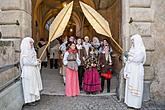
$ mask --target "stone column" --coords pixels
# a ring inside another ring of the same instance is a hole
[[[151,55],[154,68],[155,72],[154,73],[154,78],[151,84],[151,95],[154,100],[159,104],[165,105],[165,87],[164,89],[165,81],[165,48],[165,13],[165,0],[151,0],[151,7],[154,11],[155,9],[154,21],[151,26],[152,27],[151,29],[152,37],[154,37],[154,43],[155,49],[154,54]],[[154,44],[149,44],[152,45]],[[151,75],[150,77],[152,77]]]
[[[31,37],[31,0],[0,0],[0,30],[2,34],[2,38],[0,40],[0,66],[8,65],[9,64],[13,64],[19,61],[20,47],[21,39],[27,36]],[[23,104],[23,98],[21,82],[20,80],[17,80],[16,83],[10,83],[21,74],[19,70],[16,68],[14,68],[0,73],[0,87],[4,87],[7,85],[8,87],[4,89],[0,93],[0,108],[4,110],[20,110]],[[16,101],[14,101],[10,99],[14,99]],[[6,104],[5,105],[5,106],[2,105]]]

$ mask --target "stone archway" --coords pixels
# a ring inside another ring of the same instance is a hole
[[[40,39],[39,38],[47,36],[47,32],[45,32],[44,28],[46,21],[52,17],[52,16],[56,16],[58,12],[62,9],[65,4],[70,2],[73,0],[66,0],[62,1],[58,0],[32,0],[32,19],[33,17],[32,22],[32,35],[35,40],[35,41]],[[73,18],[76,23],[76,34],[77,36],[81,36],[82,34],[82,30],[80,33],[81,27],[82,29],[81,25],[82,24],[81,22],[81,17],[76,13],[78,12],[74,11],[73,16]],[[86,3],[94,8],[95,8],[95,5],[93,1],[91,0],[84,0],[82,1]],[[76,0],[74,4],[76,8],[79,5],[77,0]],[[41,9],[46,9],[44,10]],[[46,14],[43,14],[44,13]]]
[[[141,34],[144,40],[147,51],[147,61],[145,65],[145,84],[147,84],[147,81],[151,81],[155,82],[154,77],[156,74],[158,78],[162,72],[155,70],[154,66],[159,66],[156,69],[162,69],[161,65],[163,62],[160,55],[160,51],[158,49],[155,54],[155,49],[160,47],[162,43],[158,41],[162,38],[155,33],[159,32],[163,37],[162,33],[157,27],[162,25],[162,22],[158,20],[163,13],[161,10],[163,6],[159,6],[161,5],[163,0],[158,1],[160,2],[155,1],[151,2],[153,0],[121,0],[121,10],[120,14],[122,14],[121,21],[119,34],[124,50],[127,50],[129,46],[129,37],[134,31],[134,26],[138,28],[137,32]],[[2,40],[5,39],[5,40],[1,42],[9,42],[7,41],[13,42],[12,45],[12,55],[16,55],[13,57],[6,53],[2,57],[8,56],[9,58],[4,62],[0,62],[1,65],[8,64],[12,63],[8,59],[14,59],[15,62],[19,61],[19,53],[20,51],[19,46],[21,39],[28,36],[32,36],[32,30],[37,30],[39,27],[36,28],[34,27],[40,25],[39,22],[34,21],[40,17],[34,14],[34,9],[37,14],[40,8],[39,5],[45,0],[0,0],[1,4],[0,5],[0,30],[2,34]],[[7,95],[3,97],[3,98],[8,100],[7,103],[1,103],[3,104],[12,106],[13,103],[15,109],[20,107],[22,103],[22,99],[18,97],[21,93],[21,83],[19,79],[18,82],[13,84],[9,88],[5,88],[6,91],[9,91]],[[100,1],[102,4],[97,3],[96,9],[108,20],[110,16],[105,14],[109,12],[106,10],[107,6],[106,2],[111,0],[93,0],[94,1]],[[18,74],[18,72],[9,72],[4,74],[10,79],[6,80],[1,73],[1,78],[7,82],[10,82],[12,78],[15,78],[12,73]],[[123,99],[124,89],[123,91],[124,86],[124,82],[122,78],[122,72],[120,75],[121,78],[120,83],[121,84],[120,89],[120,95]],[[153,92],[155,91],[155,95],[161,93],[162,97],[163,91],[158,88],[162,88],[160,84],[154,85],[157,86]],[[129,22],[131,16],[135,22],[136,25],[129,25]],[[160,57],[159,62],[154,61],[159,64],[157,65],[153,64],[152,60],[156,60]],[[7,97],[9,96],[13,99],[20,100],[14,102],[10,101]],[[37,40],[40,38],[36,36],[36,32],[33,32],[33,38]],[[144,93],[150,94],[150,86],[147,87],[145,88],[148,91]],[[154,12],[155,10],[159,12],[158,16],[154,16]],[[115,31],[117,26],[111,24]],[[19,94],[16,96],[11,96],[11,94],[17,93]],[[155,48],[154,42],[155,44],[154,39],[156,39],[156,43],[158,43]],[[11,47],[6,46],[6,50]],[[164,83],[161,78],[161,83]],[[1,107],[4,109],[8,108],[6,105],[6,108]],[[161,25],[157,24],[158,21]],[[88,0],[82,0],[87,2]],[[119,11],[113,11],[117,13]],[[156,22],[153,22],[155,18]],[[1,91],[3,95],[4,91]],[[1,57],[0,61],[3,59]],[[15,88],[15,91],[12,90]],[[15,102],[18,102],[16,105]],[[37,4],[35,8],[35,4]],[[37,20],[40,21],[41,19]]]
[[[90,0],[85,0],[83,1],[92,7],[100,13],[109,23],[111,28],[112,34],[115,40],[121,45],[123,44],[123,38],[121,37],[123,33],[122,34],[121,21],[122,21],[121,16],[122,15],[121,13],[122,1],[120,0],[113,0],[110,2],[107,0],[96,3],[97,2],[91,2]],[[74,7],[71,19],[76,25],[76,36],[81,37],[87,33],[91,36],[90,37],[94,36],[95,35],[100,37],[102,39],[107,37],[98,34],[94,31],[88,22],[85,18],[82,12],[81,14],[81,9],[79,5],[79,2],[75,2],[74,5]],[[41,34],[45,35],[44,32],[45,23],[54,16],[56,16],[61,9],[62,8],[59,8],[55,9],[47,9],[46,14],[43,18],[43,22],[41,26],[39,26],[43,33]],[[115,53],[114,57],[115,65],[117,65],[113,68],[115,68],[115,73],[120,75],[120,70],[122,66],[120,60],[119,62],[119,57],[122,55],[116,50],[118,50],[111,40],[107,38],[111,44],[113,48]],[[41,6],[39,6],[38,7],[39,10],[39,7],[43,7],[41,8],[47,7],[44,4],[44,0],[43,1],[43,2],[40,2],[40,3]],[[120,94],[122,94],[123,90],[119,88]],[[124,80],[120,79],[119,80],[120,84],[119,85],[123,83],[120,83]],[[90,1],[89,3],[86,2]],[[50,1],[52,0],[48,0]]]

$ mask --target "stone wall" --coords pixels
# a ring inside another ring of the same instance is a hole
[[[141,35],[145,45],[147,54],[147,60],[144,66],[145,70],[144,83],[144,100],[148,100],[153,99],[164,103],[165,99],[165,90],[163,86],[165,83],[165,77],[164,73],[165,69],[164,70],[165,61],[164,57],[165,53],[165,43],[164,45],[165,37],[164,39],[165,31],[164,32],[165,25],[164,21],[165,19],[165,15],[164,17],[165,9],[165,1],[163,0],[123,0],[123,4],[122,15],[123,13],[122,20],[122,25],[123,27],[122,32],[124,45],[124,49],[127,50],[130,46],[130,36],[136,33],[138,33]],[[131,17],[134,21],[130,24],[128,23],[130,19]]]
[[[19,61],[20,45],[21,40],[22,38],[27,36],[31,36],[31,1],[27,0],[0,0],[0,30],[2,34],[2,38],[0,40],[0,66],[8,65],[9,64],[13,64]],[[4,72],[0,74],[2,79],[0,83],[0,85],[2,85],[13,78],[13,77],[18,76],[19,73],[18,73],[17,69],[13,69]]]
[[[19,61],[20,47],[21,39],[27,36],[31,37],[32,32],[31,31],[31,0],[0,0],[0,30],[2,34],[2,38],[0,40],[0,66],[4,66],[6,65],[13,64]],[[21,82],[20,80],[16,81],[13,80],[18,77],[21,74],[17,67],[1,72],[0,75],[0,91],[1,89],[0,96],[0,108],[4,110],[21,110],[21,108],[23,104],[23,98]]]
[[[165,87],[164,89],[165,81],[165,0],[152,0],[151,4],[151,8],[155,11],[154,18],[154,23],[153,21],[151,31],[152,35],[154,38],[154,42],[155,50],[153,54],[151,56],[153,60],[153,64],[155,72],[154,74],[154,78],[151,85],[151,92],[154,99],[158,102],[165,104]]]
[[[150,100],[150,86],[151,82],[153,79],[154,73],[153,58],[151,57],[153,54],[155,49],[154,42],[154,37],[151,32],[151,26],[154,20],[154,11],[151,7],[151,0],[123,0],[122,3],[122,31],[121,35],[123,39],[123,47],[125,51],[129,49],[130,47],[130,38],[132,35],[137,33],[141,35],[145,45],[147,54],[147,60],[144,66],[145,70],[144,77],[144,91],[143,100],[146,101]],[[125,86],[122,84],[120,84],[120,91],[121,95],[120,97],[121,99],[124,98],[124,89]],[[123,77],[122,74],[123,71],[121,71],[121,83],[123,83],[124,82],[122,78]],[[132,23],[129,23],[132,17],[133,21]]]
[[[145,86],[150,88],[145,89],[147,88],[144,87],[144,95],[147,95],[147,92],[150,92],[149,96],[157,102],[161,102],[163,104],[165,101],[165,90],[163,86],[164,84],[165,86],[165,74],[164,76],[165,71],[164,67],[165,63],[165,56],[164,58],[165,52],[165,42],[164,44],[165,39],[164,37],[165,33],[164,28],[165,30],[165,22],[164,24],[165,16],[164,17],[165,9],[165,1],[163,0],[140,0],[142,1],[136,0],[129,0],[129,7],[130,9],[129,16],[133,18],[133,22],[129,27],[129,35],[133,35],[131,34],[137,33],[141,34],[146,48],[147,54],[147,60],[145,64]]]
[[[16,39],[15,40],[13,39],[1,39],[0,42],[0,66],[6,66],[4,65],[14,64],[18,62],[19,60],[19,55],[16,51],[18,50],[18,48],[20,41]],[[18,68],[16,67],[11,69],[10,69],[3,72],[0,72],[0,90],[2,86],[3,86],[11,80],[12,80],[19,76],[21,74],[18,72]]]
[[[0,24],[2,32],[2,37],[5,38],[22,38],[26,36],[31,36],[31,0],[0,0],[0,10],[1,8],[0,17]]]
[[[23,97],[22,90],[21,81],[17,81],[19,82],[14,83],[4,90],[5,91],[0,92],[0,109],[3,110],[22,110],[22,106],[24,102]]]

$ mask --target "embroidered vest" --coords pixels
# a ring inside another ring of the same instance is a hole
[[[77,70],[76,71],[78,70],[78,65],[76,61],[77,57],[77,53],[72,53],[70,52],[67,59],[68,61],[67,67],[73,70]]]

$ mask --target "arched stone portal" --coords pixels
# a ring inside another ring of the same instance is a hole
[[[57,0],[32,0],[32,31],[33,38],[37,41],[42,37],[48,37],[47,33],[44,28],[47,21],[54,16],[55,17],[64,6],[68,3],[72,1],[73,0],[63,0],[65,1]],[[82,35],[81,26],[82,16],[80,13],[79,15],[80,9],[79,5],[78,0],[75,0],[74,2],[74,6],[73,13],[71,19],[73,19],[76,24],[76,35],[78,36]],[[94,8],[95,6],[93,1],[89,0],[82,0],[86,3]]]
[[[48,29],[45,28],[47,24],[51,24],[52,21],[63,7],[66,5],[64,4],[71,2],[71,0],[66,0],[62,1],[58,0],[44,0],[40,2],[38,1],[40,0],[34,0],[36,1],[32,1],[33,8],[32,12],[33,16],[32,20],[32,24],[33,38],[37,41],[42,37],[46,38],[45,39],[45,41],[48,37]],[[111,39],[99,34],[97,34],[88,21],[85,17],[83,13],[79,4],[79,0],[75,0],[74,3],[73,9],[70,21],[69,21],[68,25],[65,30],[63,35],[65,36],[73,35],[69,31],[71,27],[72,28],[75,30],[72,32],[76,33],[74,35],[78,37],[82,38],[87,35],[91,38],[94,36],[98,36],[101,40],[106,39],[110,42],[113,48],[114,52],[113,58],[114,64],[114,71],[118,79],[118,77],[122,66],[122,62],[119,60],[120,54],[117,47],[111,40]],[[120,31],[121,27],[121,0],[105,0],[101,1],[83,0],[83,1],[92,7],[98,12],[109,22],[112,34],[112,35],[117,42],[121,45],[122,45],[121,30]],[[117,89],[117,84],[115,86]]]
[[[163,75],[164,69],[163,65],[165,60],[162,59],[164,58],[163,47],[164,31],[162,27],[163,21],[164,5],[164,0],[155,1],[153,0],[81,0],[96,9],[105,19],[109,21],[112,33],[115,40],[119,42],[123,47],[126,51],[129,47],[129,40],[130,36],[135,32],[141,34],[145,44],[147,52],[147,60],[145,66],[145,87],[144,94],[148,94],[147,100],[149,100],[150,90],[154,97],[160,99],[164,99],[164,90],[162,90],[162,86],[165,80]],[[57,13],[53,15],[56,15],[62,8],[62,3],[66,1],[66,2],[70,2],[72,0],[0,0],[0,30],[2,34],[1,40],[0,51],[1,49],[0,66],[9,64],[13,64],[19,60],[20,48],[19,49],[20,43],[22,38],[29,36],[33,36],[36,42],[40,38],[44,31],[43,21],[44,21],[46,14],[48,14],[51,8],[56,10],[52,13]],[[0,108],[5,109],[13,106],[14,105],[12,109],[20,108],[23,103],[21,88],[21,83],[20,79],[16,80],[17,83],[12,83],[14,79],[20,76],[20,73],[16,67],[0,73],[0,86],[5,88],[1,89],[0,98],[3,97],[3,101],[0,105],[7,105]],[[86,19],[81,16],[82,14],[76,12],[80,19],[81,23],[80,23],[83,28],[82,37],[88,33],[90,35],[96,35],[100,37],[106,37],[97,34],[92,28],[89,24]],[[124,86],[124,82],[121,75],[120,85],[121,84],[120,94],[125,93],[122,89]],[[132,25],[129,24],[130,17],[132,17],[134,21]],[[10,98],[18,101],[7,100]],[[8,83],[8,86],[3,84]],[[149,88],[151,83],[151,89]],[[5,96],[1,95],[5,93]],[[79,22],[79,20],[75,21],[77,20],[74,21]]]
[[[36,0],[32,1],[33,8],[32,9],[32,35],[35,40],[36,41],[37,41],[42,37],[44,37],[46,40],[48,37],[48,33],[44,28],[46,23],[50,18],[55,17],[64,6],[67,3],[71,2],[71,0],[66,0],[62,1],[58,0]],[[120,36],[121,12],[121,0],[105,0],[101,1],[83,0],[83,1],[92,7],[96,10],[109,22],[113,37],[118,43],[122,44],[122,41]],[[75,0],[74,3],[73,14],[72,12],[71,20],[69,21],[74,21],[76,28],[75,33],[76,31],[76,36],[83,37],[86,35],[91,36],[89,37],[97,36],[101,38],[102,39],[107,37],[98,34],[94,31],[92,27],[88,22],[84,16],[81,9],[79,5],[79,0]],[[114,50],[118,50],[111,40],[107,38],[112,44]]]

